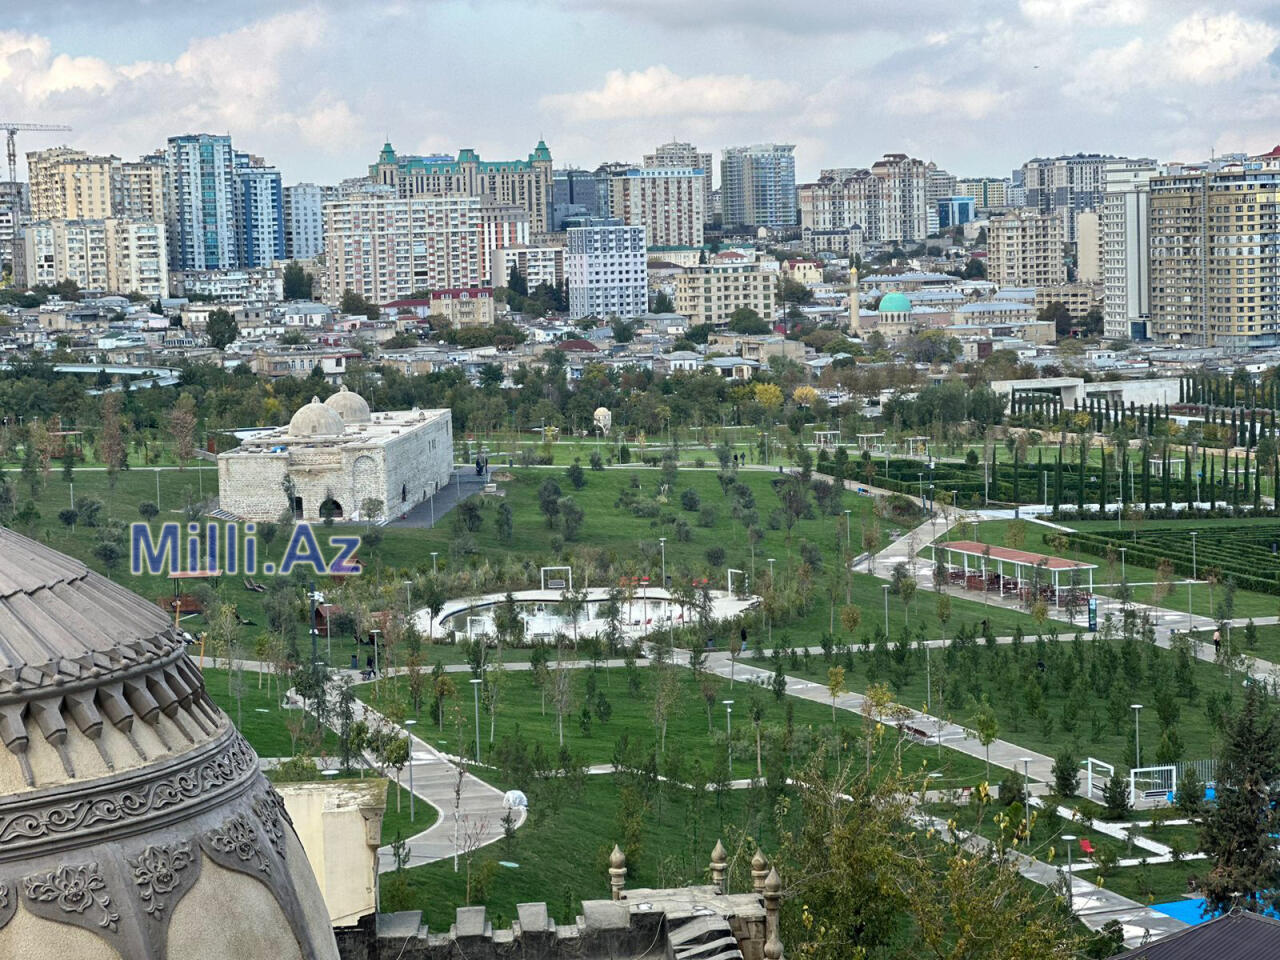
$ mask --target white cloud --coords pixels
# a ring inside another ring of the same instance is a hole
[[[1170,29],[1161,58],[1173,77],[1198,82],[1221,82],[1233,79],[1265,63],[1280,41],[1280,32],[1266,23],[1245,19],[1233,12],[1212,16],[1193,16],[1180,21]]]
[[[1149,0],[1020,0],[1018,7],[1027,19],[1039,22],[1062,24],[1081,22],[1094,26],[1133,25],[1145,21],[1150,11]]]
[[[748,75],[708,74],[693,76],[680,76],[664,65],[655,65],[644,70],[630,72],[610,71],[599,89],[545,95],[540,105],[575,121],[617,120],[622,119],[763,113],[778,110],[794,98],[795,90],[790,84],[779,80],[756,79]]]
[[[916,116],[944,114],[963,117],[970,120],[982,119],[1004,109],[1012,98],[1012,92],[985,86],[964,87],[956,86],[939,86],[920,76],[907,82],[904,89],[889,96],[888,105],[890,112]]]

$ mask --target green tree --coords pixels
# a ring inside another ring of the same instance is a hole
[[[1280,852],[1271,836],[1280,830],[1280,819],[1275,808],[1273,786],[1280,777],[1280,736],[1275,713],[1260,685],[1249,684],[1240,709],[1232,721],[1216,773],[1216,799],[1206,812],[1201,831],[1201,849],[1214,860],[1214,867],[1200,879],[1206,901],[1206,909],[1219,913],[1239,908],[1257,912],[1280,905]]]
[[[675,313],[675,307],[673,302],[669,295],[662,291],[659,291],[654,298],[652,306],[652,312],[656,314]]]
[[[209,315],[206,326],[206,332],[211,346],[218,350],[223,350],[238,337],[239,330],[238,325],[230,312],[222,308],[214,309]]]
[[[313,283],[314,279],[312,275],[308,274],[298,262],[292,260],[285,268],[283,275],[283,295],[285,300],[309,300],[312,296]]]
[[[997,716],[985,693],[980,703],[977,704],[970,718],[970,723],[984,748],[986,768],[985,777],[986,781],[990,781],[989,747],[999,736],[999,725]]]
[[[1075,754],[1068,748],[1058,755],[1053,764],[1052,773],[1054,780],[1054,789],[1058,796],[1065,798],[1075,797],[1079,787],[1079,765]]]
[[[743,334],[756,335],[769,333],[771,329],[768,323],[762,319],[759,313],[752,308],[743,306],[736,309],[730,316],[728,328],[731,332]]]

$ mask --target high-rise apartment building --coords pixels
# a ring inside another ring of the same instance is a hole
[[[796,205],[794,145],[768,143],[741,147],[724,148],[721,164],[721,198],[723,223],[725,227],[765,227],[771,229],[786,229],[796,225]]]
[[[315,258],[324,252],[324,231],[323,204],[328,200],[337,200],[339,195],[337,188],[308,183],[301,183],[283,188],[283,197],[285,248],[285,257],[292,260]]]
[[[1100,215],[1096,210],[1082,211],[1077,214],[1076,264],[1076,279],[1083,284],[1093,284],[1101,281]]]
[[[32,220],[54,220],[105,219],[115,215],[119,204],[121,183],[121,162],[117,156],[93,156],[83,151],[63,146],[27,153],[30,190],[30,207]]]
[[[1008,194],[1009,180],[993,178],[957,178],[954,195],[973,197],[977,211],[984,213],[993,208],[1001,208],[1009,205]]]
[[[1063,218],[1055,213],[1041,213],[1031,210],[1020,210],[991,218],[988,230],[987,278],[1001,286],[1044,287],[1064,284],[1067,279],[1064,251]]]
[[[134,162],[127,161],[120,163],[120,201],[115,214],[124,218],[161,223],[165,221],[165,176],[166,166],[163,153],[145,156]]]
[[[676,277],[675,302],[676,312],[689,318],[691,324],[727,325],[737,309],[749,308],[770,324],[773,320],[776,289],[776,274],[762,270],[761,264],[750,257],[735,253],[718,255],[711,262],[690,267]]]
[[[3,181],[0,184],[0,270],[12,267],[14,243],[19,225],[28,217],[29,206],[28,201],[28,183],[21,181],[13,182]]]
[[[108,218],[92,220],[47,220],[30,223],[21,229],[15,249],[15,280],[21,285],[51,285],[67,280],[74,281],[81,289],[123,294],[137,293],[150,298],[168,296],[167,258],[163,224],[152,222]]]
[[[393,188],[367,186],[364,191],[325,203],[325,288],[327,297],[335,303],[345,290],[351,290],[378,304],[410,297],[415,291],[457,289],[483,286],[488,280],[483,270],[481,207],[484,202],[480,196],[433,196],[399,197]]]
[[[485,196],[482,200],[478,213],[478,223],[480,231],[480,277],[489,278],[493,272],[492,259],[496,251],[508,248],[527,245],[530,241],[530,218],[527,210],[517,205],[497,202]]]
[[[1146,335],[1145,323],[1150,313],[1150,266],[1149,207],[1151,178],[1162,169],[1155,164],[1140,167],[1119,163],[1107,166],[1104,173],[1105,191],[1099,218],[1099,241],[1102,278],[1104,286],[1104,335],[1109,338],[1126,338]]]
[[[1277,237],[1280,233],[1280,167],[1260,163],[1226,164],[1214,169],[1173,169],[1151,176],[1149,203],[1150,293],[1150,335],[1155,339],[1231,348],[1273,346],[1280,342],[1280,269],[1277,265]]]
[[[818,182],[802,185],[796,190],[802,228],[819,231],[845,230],[860,226],[864,242],[910,244],[937,230],[937,202],[948,195],[940,195],[930,204],[930,165],[902,154],[886,154],[869,169],[839,168],[822,170]],[[933,173],[933,190],[941,189],[953,182],[949,174],[935,169]]]
[[[609,178],[609,208],[611,216],[622,219],[625,224],[645,226],[648,243],[652,246],[702,246],[704,237],[706,176],[702,169],[690,167],[648,167],[625,169]]]
[[[585,219],[577,225],[568,225],[565,255],[565,275],[571,318],[596,317],[629,319],[646,313],[648,308],[647,251],[645,226],[623,224],[619,218]]]
[[[240,267],[253,269],[285,258],[284,204],[282,180],[279,170],[266,166],[260,159],[244,153],[235,153],[234,159],[236,202],[237,249]]]
[[[939,217],[939,202],[955,196],[956,177],[937,167],[932,161],[926,164],[925,194],[928,235],[936,234],[940,228]]]
[[[170,268],[176,270],[224,270],[239,267],[235,157],[229,136],[195,134],[169,137],[166,150],[166,225],[170,250]]]
[[[883,210],[881,217],[881,232],[884,240],[903,244],[922,239],[930,232],[930,214],[929,193],[930,165],[902,154],[886,154],[871,167],[871,174],[882,183],[881,200]],[[949,179],[944,175],[940,183],[947,184]]]
[[[502,248],[493,251],[490,258],[490,286],[495,287],[508,287],[512,269],[518,270],[530,291],[543,284],[554,288],[565,281],[565,247],[558,245],[527,245]]]
[[[712,156],[711,152],[700,152],[692,143],[672,141],[658,146],[652,154],[646,154],[643,163],[645,168],[668,167],[701,169],[704,174],[703,196],[704,200],[704,213],[709,223],[712,215],[711,202],[713,191],[713,178]],[[650,245],[661,245],[650,236]]]
[[[1057,212],[1063,217],[1067,241],[1074,243],[1076,239],[1076,215],[1079,211],[1100,208],[1105,191],[1105,170],[1109,165],[1126,164],[1138,167],[1148,166],[1155,161],[1147,159],[1130,159],[1098,154],[1077,154],[1050,158],[1034,158],[1023,164],[1021,170],[1025,192],[1025,205],[1041,212]]]
[[[391,187],[402,198],[425,196],[486,196],[497,202],[520,206],[529,213],[530,229],[539,235],[550,230],[553,189],[552,157],[545,143],[541,139],[526,160],[498,161],[482,161],[474,150],[462,149],[455,158],[446,156],[397,156],[390,143],[385,143],[376,162],[369,167],[369,179],[375,184]]]

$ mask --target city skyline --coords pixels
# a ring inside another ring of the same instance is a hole
[[[638,160],[670,138],[692,142],[719,160],[724,148],[764,142],[795,143],[797,182],[812,180],[823,167],[870,164],[885,151],[904,151],[964,176],[1001,176],[1031,157],[1088,151],[1192,161],[1216,152],[1262,152],[1280,138],[1267,124],[1275,109],[1280,12],[1253,0],[1211,10],[1186,2],[1008,0],[963,17],[932,1],[900,9],[820,4],[799,17],[772,5],[707,3],[692,11],[663,0],[627,6],[596,0],[532,4],[380,3],[349,11],[331,2],[226,3],[219,19],[145,5],[64,0],[34,13],[17,12],[0,35],[0,113],[13,120],[71,124],[70,134],[21,134],[19,153],[64,143],[129,159],[163,146],[166,137],[189,133],[223,133],[281,169],[285,182],[330,182],[360,174],[388,136],[399,152],[428,154],[474,147],[483,157],[523,156],[537,139],[546,139],[558,166]],[[441,69],[452,63],[482,64],[482,71]],[[438,54],[432,38],[448,35]]]

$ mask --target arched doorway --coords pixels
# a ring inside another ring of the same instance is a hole
[[[343,516],[343,508],[339,501],[330,496],[325,499],[320,505],[319,512],[322,519],[341,519]]]

